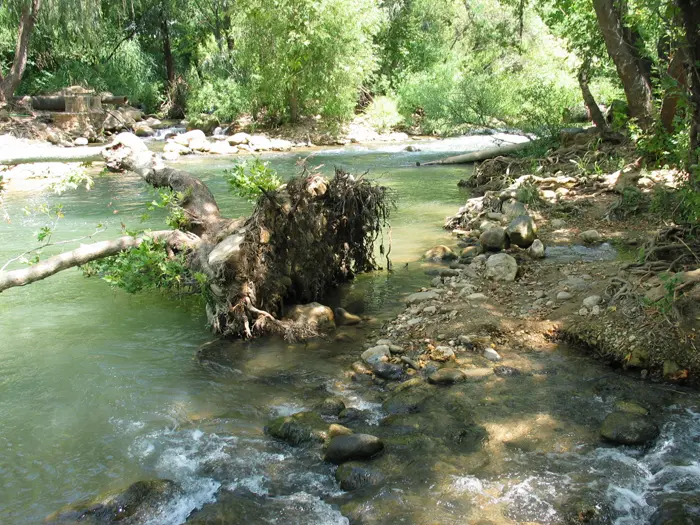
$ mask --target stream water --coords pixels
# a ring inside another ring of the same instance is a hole
[[[333,294],[329,302],[375,319],[351,335],[355,341],[291,345],[273,339],[229,346],[224,360],[198,360],[196,350],[211,339],[200,303],[152,294],[130,296],[71,270],[25,288],[8,290],[0,296],[0,522],[21,525],[39,523],[62,506],[119,489],[141,479],[166,478],[181,483],[183,491],[143,523],[179,525],[194,509],[215,500],[218,491],[226,489],[249,495],[256,507],[246,515],[246,523],[312,524],[324,525],[349,523],[343,512],[355,497],[341,491],[333,476],[334,469],[314,455],[266,438],[262,429],[271,417],[309,409],[331,394],[342,396],[348,406],[364,410],[371,426],[382,417],[381,397],[346,380],[345,373],[360,351],[365,334],[400,310],[402,295],[428,282],[419,256],[430,246],[450,241],[440,225],[467,198],[455,184],[470,171],[465,166],[416,168],[414,163],[490,145],[490,137],[416,144],[423,152],[404,152],[405,145],[367,148],[358,146],[301,153],[269,155],[267,160],[284,176],[295,172],[297,159],[307,157],[330,173],[335,165],[365,173],[396,190],[398,208],[393,218],[392,251],[395,272],[365,275]],[[474,412],[482,421],[523,430],[532,421],[549,418],[553,432],[542,436],[536,446],[523,446],[484,463],[482,451],[456,458],[434,451],[434,465],[453,463],[445,472],[436,467],[430,478],[417,466],[414,477],[384,488],[377,496],[356,497],[365,523],[469,523],[488,518],[493,523],[564,523],[571,498],[594,502],[608,523],[624,525],[650,522],[665,500],[700,507],[700,398],[693,393],[659,393],[565,349],[535,353],[532,359],[552,374],[522,378],[488,388],[473,385]],[[140,218],[152,195],[136,177],[104,174],[89,193],[81,189],[59,197],[36,193],[15,194],[7,202],[12,224],[0,226],[0,262],[22,252],[45,221],[20,210],[46,201],[63,203],[66,216],[55,238],[59,240],[85,235],[102,222],[108,229],[96,239],[113,238],[122,226],[141,227]],[[612,448],[598,443],[591,430],[602,412],[618,400],[631,397],[657,403],[662,435],[650,449]],[[183,160],[178,165],[207,181],[226,215],[245,215],[250,205],[228,195],[221,171],[236,160],[201,157]],[[145,222],[157,228],[161,218],[156,214]]]

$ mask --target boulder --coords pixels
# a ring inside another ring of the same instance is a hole
[[[364,488],[377,486],[382,484],[384,480],[383,475],[379,472],[369,468],[361,463],[355,462],[350,462],[339,466],[335,475],[336,479],[339,483],[342,490],[349,491],[353,491]]]
[[[506,249],[508,240],[506,234],[506,230],[500,227],[494,227],[483,232],[479,237],[479,241],[483,249],[487,251],[498,252]]]
[[[516,260],[508,254],[503,253],[499,253],[490,257],[486,262],[486,276],[495,281],[514,281],[517,274],[518,268]]]
[[[435,261],[447,261],[457,259],[457,255],[448,247],[443,245],[439,245],[434,247],[429,250],[424,254],[424,258],[428,260]]]
[[[336,464],[341,464],[353,460],[360,460],[372,458],[383,451],[384,445],[380,439],[374,436],[367,434],[350,434],[352,435],[339,436],[332,438],[329,444],[324,457],[325,461]]]
[[[253,148],[254,151],[269,150],[272,148],[272,142],[267,136],[263,135],[253,135],[248,137],[248,145]]]
[[[346,406],[342,399],[335,397],[331,397],[326,399],[315,408],[318,413],[324,416],[338,416],[344,409],[345,411]]]
[[[238,148],[229,144],[228,142],[224,141],[217,141],[210,144],[208,153],[212,154],[227,155],[232,155],[238,153]]]
[[[540,259],[544,258],[546,254],[546,250],[544,245],[541,240],[535,239],[531,245],[528,250],[528,254],[531,258],[536,259]]]
[[[649,417],[639,414],[622,411],[617,411],[608,415],[603,422],[600,433],[603,438],[609,441],[620,444],[629,445],[643,445],[655,439],[659,434],[659,428]]]
[[[247,144],[251,136],[246,133],[240,132],[230,136],[226,138],[230,145],[234,145]]]
[[[528,215],[522,215],[512,219],[506,230],[506,233],[511,243],[522,248],[529,248],[533,243],[537,237],[537,228],[533,219]]]
[[[428,381],[433,384],[440,385],[450,385],[461,382],[466,381],[466,375],[460,370],[456,368],[443,368],[434,372],[428,376]]]
[[[380,362],[386,361],[390,358],[391,354],[390,349],[388,345],[377,345],[366,350],[361,354],[362,360],[366,363],[370,365],[374,365]]]
[[[361,323],[362,321],[360,317],[356,315],[352,314],[348,312],[344,309],[339,307],[334,310],[335,318],[337,326],[348,326],[357,325]]]
[[[205,138],[200,138],[189,141],[189,146],[193,151],[197,151],[199,152],[206,153],[210,152],[214,144],[210,142]]]
[[[326,437],[327,425],[319,415],[313,412],[308,411],[299,413],[289,416],[281,416],[270,421],[265,428],[265,432],[272,437],[279,439],[293,446],[297,446],[312,442],[322,442]]]
[[[278,151],[283,152],[290,151],[293,145],[290,141],[281,139],[271,139],[269,142],[269,149],[273,151]]]
[[[139,137],[150,137],[154,135],[155,131],[148,125],[144,123],[140,123],[142,124],[137,124],[134,128],[134,134]]]
[[[163,149],[164,153],[173,153],[179,155],[187,155],[192,153],[192,150],[187,146],[178,143],[172,140],[168,140],[165,145]]]
[[[285,318],[294,322],[308,325],[315,329],[322,330],[326,330],[335,328],[335,324],[333,311],[328,307],[317,302],[313,302],[305,305],[296,305],[290,308],[286,313]]]
[[[586,297],[583,301],[583,306],[587,307],[588,308],[593,308],[593,307],[598,305],[602,302],[602,298],[600,296],[596,295],[591,295],[593,296]]]
[[[203,131],[197,129],[178,135],[177,135],[172,139],[174,142],[183,146],[189,147],[192,142],[206,141],[206,137]]]
[[[594,244],[598,243],[602,241],[602,237],[600,233],[595,230],[588,230],[581,233],[580,237],[583,242],[587,244]]]

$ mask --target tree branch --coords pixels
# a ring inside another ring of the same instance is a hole
[[[115,240],[99,242],[81,246],[77,249],[54,256],[27,268],[4,272],[0,272],[0,292],[15,287],[23,286],[46,278],[66,269],[83,265],[91,261],[115,255],[123,251],[136,248],[148,239],[166,238],[176,232],[171,230],[152,232],[137,237],[131,236],[123,236]]]

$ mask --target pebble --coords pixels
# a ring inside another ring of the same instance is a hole
[[[434,314],[438,311],[437,310],[436,306],[429,306],[423,309],[423,313],[428,314]]]
[[[474,293],[467,295],[466,300],[471,301],[484,301],[488,299],[486,295],[482,293]]]
[[[584,316],[588,315],[589,312],[587,308],[583,307],[578,311],[578,313],[580,316]]]
[[[572,298],[572,294],[568,292],[564,291],[557,293],[557,300],[568,300]]]
[[[492,348],[486,348],[483,352],[483,357],[484,357],[489,360],[494,361],[499,361],[502,359],[500,355]]]
[[[581,233],[580,236],[581,240],[585,243],[592,244],[601,242],[602,238],[601,234],[595,230],[588,230]]]
[[[379,362],[387,360],[390,356],[390,350],[388,345],[378,345],[368,349],[361,354],[362,360],[371,365],[375,364]]]
[[[433,358],[440,361],[446,361],[455,357],[454,350],[448,346],[437,346],[432,353]]]
[[[449,385],[465,381],[467,376],[460,370],[455,368],[443,368],[434,372],[428,377],[428,381],[433,384],[444,385]]]

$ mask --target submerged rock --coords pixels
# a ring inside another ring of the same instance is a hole
[[[448,247],[443,245],[439,245],[432,248],[425,253],[424,258],[428,260],[437,261],[444,261],[457,259],[457,255]]]
[[[344,309],[339,307],[335,309],[335,321],[338,326],[342,326],[346,325],[349,326],[361,324],[362,320],[359,316],[349,313]]]
[[[657,425],[646,416],[629,412],[617,411],[608,415],[603,422],[601,429],[601,436],[607,440],[615,443],[627,445],[643,445],[655,439],[659,434],[659,429]]]
[[[377,437],[367,434],[354,434],[350,435],[334,437],[329,444],[324,457],[325,461],[336,464],[340,464],[352,460],[368,459],[382,452],[384,448],[383,442]]]
[[[433,384],[440,385],[451,385],[457,383],[466,381],[466,375],[460,370],[456,368],[442,368],[433,373],[428,377],[428,381]]]
[[[326,431],[328,426],[318,414],[309,411],[287,416],[283,416],[276,418],[269,422],[264,431],[271,436],[286,442],[293,446],[297,446],[314,441],[319,442],[323,441],[326,436]]]
[[[325,330],[335,328],[335,321],[333,311],[328,307],[316,302],[303,305],[296,305],[290,308],[287,312],[285,318],[295,322],[307,325],[320,330]]]
[[[355,462],[348,462],[338,467],[335,476],[340,485],[341,489],[348,491],[352,491],[368,487],[377,486],[383,483],[384,479],[383,475],[379,472],[367,467],[361,463]]]
[[[492,256],[486,261],[486,276],[496,281],[514,281],[517,274],[518,268],[516,260],[508,254],[500,253]]]

